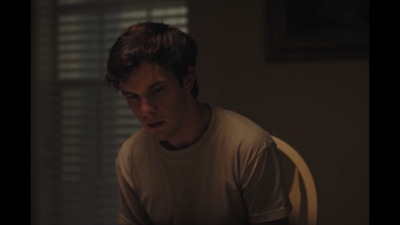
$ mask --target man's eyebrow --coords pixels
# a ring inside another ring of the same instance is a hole
[[[161,80],[163,81],[158,81],[149,86],[147,89],[148,90],[160,85],[164,84],[168,82],[168,80]]]
[[[126,96],[129,95],[134,95],[134,93],[128,92],[121,89],[121,91],[120,91],[122,95]]]
[[[148,86],[146,90],[149,90],[157,86],[162,85],[168,82],[168,80],[161,80],[163,81],[158,81]],[[135,95],[135,93],[129,92],[121,89],[121,94],[126,96],[127,95]]]

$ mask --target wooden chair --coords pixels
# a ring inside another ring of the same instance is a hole
[[[306,225],[316,225],[317,221],[317,194],[315,184],[311,173],[306,163],[299,153],[292,147],[284,141],[272,135],[272,137],[276,144],[278,149],[288,157],[294,165],[294,172],[293,179],[289,193],[289,195],[293,208],[292,212],[289,218],[289,224],[299,224],[300,218],[302,196],[301,185],[299,174],[303,182],[307,202],[306,207]]]

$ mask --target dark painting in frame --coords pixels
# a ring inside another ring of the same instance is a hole
[[[369,59],[369,0],[265,0],[266,20],[266,61],[308,60],[350,59]]]

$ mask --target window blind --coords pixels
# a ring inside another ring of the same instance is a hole
[[[118,187],[115,174],[115,161],[117,153],[124,140],[142,127],[128,107],[123,97],[118,93],[107,86],[104,79],[109,49],[123,29],[136,22],[147,21],[163,22],[177,27],[188,33],[188,11],[185,1],[105,0],[38,0],[33,8],[36,12],[32,29],[35,29],[33,40],[33,90],[32,105],[33,119],[32,154],[35,161],[31,164],[39,168],[33,168],[34,193],[34,214],[32,224],[60,224],[77,225],[116,224],[118,205]]]

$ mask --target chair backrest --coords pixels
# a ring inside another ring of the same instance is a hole
[[[292,147],[284,141],[274,136],[271,136],[276,144],[278,149],[286,155],[292,162],[295,166],[293,178],[289,194],[290,199],[293,207],[292,212],[289,218],[289,224],[299,224],[301,208],[301,200],[302,200],[300,183],[299,174],[303,182],[306,196],[307,206],[306,213],[307,211],[306,220],[308,225],[316,225],[317,219],[317,194],[315,184],[311,173],[306,163],[299,153]]]

